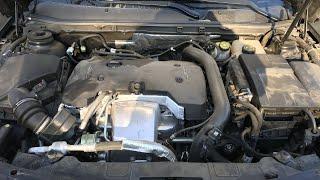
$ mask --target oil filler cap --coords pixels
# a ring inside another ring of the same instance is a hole
[[[143,93],[143,92],[145,89],[145,83],[143,82],[138,82],[132,81],[129,83],[128,90],[130,93],[133,93],[137,95]]]

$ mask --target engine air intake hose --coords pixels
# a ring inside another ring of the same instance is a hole
[[[209,54],[204,51],[194,47],[190,46],[184,49],[182,54],[183,60],[193,61],[200,64],[204,67],[209,86],[212,99],[212,103],[214,106],[214,110],[213,114],[209,117],[208,122],[202,128],[194,138],[191,148],[191,153],[190,161],[197,161],[201,160],[201,156],[204,146],[208,147],[208,143],[214,144],[220,137],[222,133],[224,128],[229,120],[231,110],[230,105],[227,94],[225,90],[223,82],[218,66],[216,62]],[[220,159],[216,161],[221,161]]]
[[[11,90],[8,94],[8,99],[11,106],[13,110],[14,115],[17,120],[18,124],[33,131],[34,133],[45,136],[47,138],[56,137],[68,132],[72,127],[76,120],[70,113],[63,108],[60,109],[56,115],[52,119],[46,112],[46,111],[39,101],[34,97],[34,95],[24,88],[16,88]]]

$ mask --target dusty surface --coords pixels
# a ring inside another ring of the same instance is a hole
[[[0,26],[6,21],[6,17],[4,16],[0,13]]]

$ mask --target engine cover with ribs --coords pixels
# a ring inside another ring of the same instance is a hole
[[[90,104],[99,91],[117,91],[126,94],[133,93],[132,90],[132,84],[137,83],[139,84],[138,93],[146,95],[160,95],[167,96],[174,100],[177,103],[185,108],[185,120],[202,120],[206,118],[207,114],[207,105],[206,84],[204,75],[202,69],[197,65],[191,62],[179,61],[153,61],[148,59],[126,60],[117,60],[111,59],[107,60],[102,57],[97,56],[88,60],[82,61],[76,66],[68,81],[67,85],[64,92],[63,103],[78,107],[84,107]]]

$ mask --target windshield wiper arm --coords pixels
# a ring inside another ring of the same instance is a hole
[[[179,3],[167,1],[150,2],[146,1],[141,2],[133,1],[134,2],[126,1],[107,1],[103,2],[99,1],[94,3],[98,3],[101,5],[111,4],[120,5],[129,5],[146,6],[168,8],[175,9],[185,14],[190,17],[194,18],[195,19],[200,19],[200,13],[181,3]]]

